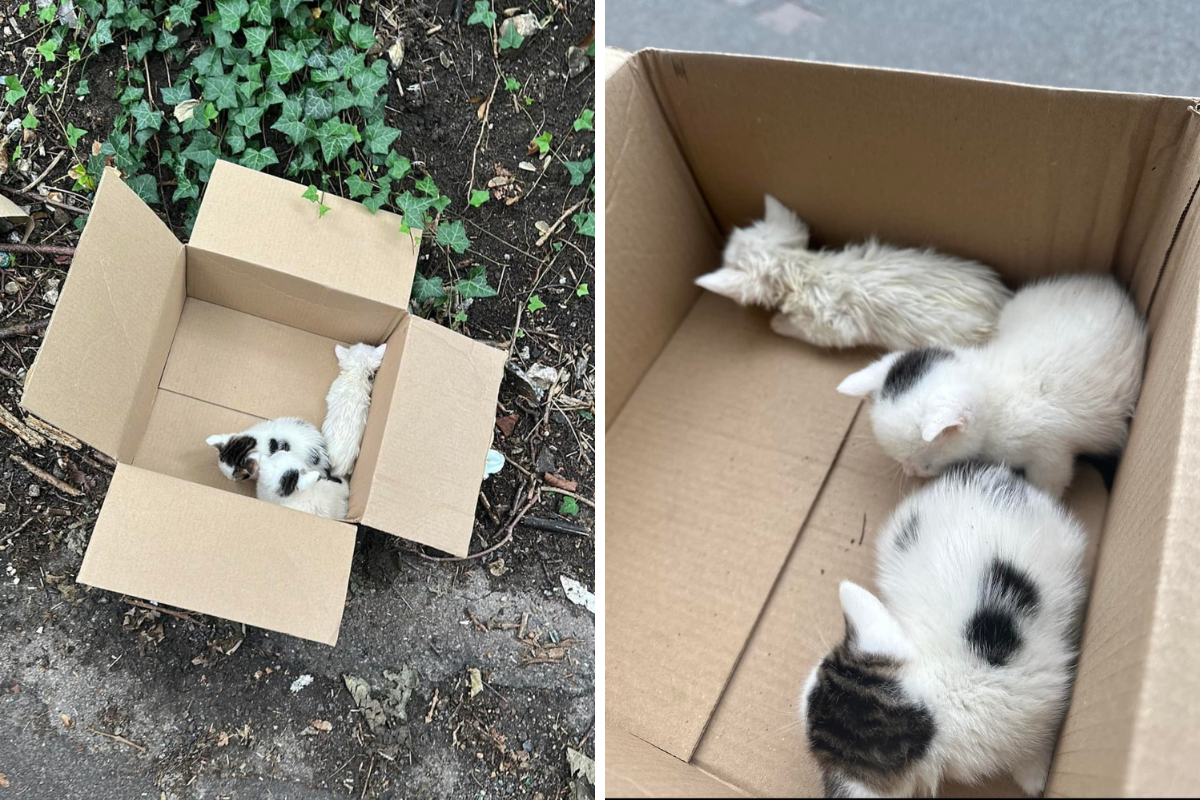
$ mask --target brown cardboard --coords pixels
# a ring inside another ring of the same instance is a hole
[[[21,401],[27,409],[117,458],[119,464],[79,575],[84,583],[333,644],[337,639],[356,527],[256,501],[253,483],[230,483],[220,472],[208,435],[240,431],[263,419],[297,415],[319,425],[325,415],[325,395],[338,372],[335,344],[390,342],[374,393],[360,466],[351,478],[351,523],[365,517],[373,527],[463,556],[468,550],[506,353],[409,314],[406,307],[416,256],[417,240],[399,232],[397,217],[383,213],[373,216],[358,204],[325,195],[330,212],[318,220],[315,206],[301,197],[305,187],[220,162],[203,200],[192,242],[183,247],[112,169],[105,173],[77,254]]]
[[[833,389],[870,354],[821,351],[771,334],[767,315],[694,290],[691,279],[717,265],[722,232],[760,216],[764,191],[796,208],[821,246],[872,236],[988,260],[1013,284],[1056,271],[1108,271],[1127,283],[1150,319],[1152,336],[1145,387],[1111,498],[1091,468],[1079,468],[1067,500],[1089,530],[1094,576],[1076,687],[1050,776],[1048,796],[1195,794],[1200,787],[1188,765],[1200,741],[1200,680],[1191,666],[1200,655],[1194,523],[1200,513],[1200,367],[1196,354],[1200,284],[1200,223],[1190,202],[1200,181],[1199,124],[1186,99],[1049,89],[903,72],[740,57],[643,51],[616,68],[607,80],[606,213],[609,223],[607,301],[607,372],[606,777],[610,796],[698,796],[722,786],[754,796],[812,796],[821,790],[797,717],[801,683],[844,626],[834,587],[844,577],[873,585],[873,536],[906,488],[871,438],[864,411]],[[1011,781],[1001,776],[984,787],[943,786],[946,796],[1016,793]]]
[[[20,225],[24,226],[23,240],[28,238],[32,232],[34,227],[33,219],[20,207],[17,204],[5,197],[0,196],[0,219],[6,220],[14,225]]]

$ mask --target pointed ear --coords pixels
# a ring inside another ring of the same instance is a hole
[[[386,343],[380,345],[375,348],[375,354],[377,358],[382,359],[385,353],[387,345]]]
[[[922,437],[925,442],[932,442],[940,437],[949,437],[962,432],[968,424],[968,416],[960,405],[942,402],[936,405],[929,410],[922,421]]]
[[[335,353],[338,359],[339,363],[342,362],[349,353],[349,348],[345,347],[341,345],[335,345]]]
[[[892,366],[901,353],[895,352],[887,355],[873,363],[869,366],[849,376],[841,382],[837,388],[838,392],[849,396],[862,397],[874,396],[882,387]]]
[[[744,273],[726,266],[713,272],[703,275],[695,280],[696,284],[707,290],[739,302],[744,302],[745,292],[745,285],[748,279]]]
[[[897,621],[878,599],[868,591],[849,581],[842,581],[839,588],[840,599],[847,627],[846,637],[852,648],[859,652],[908,660],[913,654],[912,647]]]
[[[374,348],[371,354],[370,363],[373,368],[378,369],[382,362],[385,353],[386,343]]]
[[[221,434],[219,435],[214,435],[210,436],[206,439],[206,443],[211,446],[218,449],[224,446],[233,434]]]
[[[304,490],[310,487],[318,481],[321,476],[319,472],[315,471],[308,471],[300,476],[297,483],[297,490]]]
[[[783,243],[803,248],[807,246],[809,234],[808,228],[795,212],[771,195],[767,194],[764,198],[764,221],[779,237],[784,239]]]

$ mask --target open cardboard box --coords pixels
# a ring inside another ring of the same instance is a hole
[[[113,170],[106,171],[42,347],[26,383],[22,406],[119,461],[77,579],[83,583],[334,645],[343,611],[357,522],[461,556],[468,551],[506,354],[406,312],[420,242],[399,231],[400,217],[326,194],[329,211],[322,219],[300,185],[224,162],[216,163],[189,244],[183,246]],[[351,481],[348,522],[325,519],[256,500],[254,482],[232,483],[220,473],[215,450],[204,442],[209,434],[241,431],[261,420],[293,414],[320,425],[330,384],[339,372],[333,346],[361,342],[389,344],[377,376],[360,458]]]
[[[836,246],[874,234],[901,245],[928,245],[994,265],[1013,286],[1037,276],[1068,271],[1111,272],[1127,285],[1151,323],[1152,339],[1143,394],[1110,498],[1094,470],[1079,468],[1068,499],[1093,536],[1094,584],[1087,613],[1078,678],[1047,788],[1051,795],[1194,795],[1200,788],[1194,760],[1200,749],[1200,534],[1200,368],[1195,351],[1200,257],[1200,210],[1191,205],[1200,177],[1200,121],[1186,99],[1040,88],[905,72],[721,55],[642,51],[611,71],[606,83],[607,346],[606,790],[610,796],[815,796],[822,790],[797,717],[801,682],[844,631],[836,584],[844,578],[874,587],[874,536],[903,493],[858,401],[835,393],[836,385],[875,354],[824,350],[772,335],[765,311],[744,309],[695,287],[692,279],[718,265],[725,232],[761,216],[764,191],[796,209],[820,244]],[[945,796],[982,791],[1019,794],[1009,778],[982,788],[943,786]]]

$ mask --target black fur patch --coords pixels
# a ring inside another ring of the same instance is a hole
[[[248,435],[240,435],[229,440],[219,449],[219,460],[232,468],[245,468],[247,458],[257,445],[255,437]]]
[[[285,497],[289,496],[296,491],[299,475],[299,471],[294,469],[286,471],[281,478],[279,486],[279,493]]]
[[[272,438],[269,441],[269,454],[274,455],[279,449],[279,444],[278,439]]]
[[[903,521],[895,542],[897,548],[902,551],[906,551],[912,547],[917,541],[919,533],[919,519],[916,511],[912,511]]]
[[[327,479],[332,482],[337,484],[341,484],[342,480],[338,477],[329,475]]]
[[[913,387],[936,363],[953,358],[953,353],[943,348],[931,347],[906,351],[892,365],[884,381],[880,394],[881,399],[889,399],[901,395]]]
[[[318,466],[322,462],[324,453],[318,448],[313,448],[310,453],[309,460],[313,466]]]
[[[340,478],[333,475],[330,467],[326,467],[324,471],[324,477],[334,483],[340,484],[343,482]]]
[[[1003,559],[995,558],[981,581],[979,606],[967,624],[965,636],[972,649],[992,666],[1006,666],[1024,643],[1019,630],[1019,619],[1036,615],[1040,602],[1038,590],[1026,573]]]
[[[824,786],[827,796],[844,796],[845,787],[836,776],[842,776],[865,784],[882,792],[927,752],[935,733],[935,723],[927,708],[904,697],[897,679],[899,664],[889,658],[855,652],[852,634],[823,661],[818,671],[818,679],[807,699],[807,734],[810,747],[827,778]]]
[[[970,459],[953,464],[947,471],[956,479],[962,481],[978,481],[985,495],[991,500],[999,504],[1011,504],[1020,502],[1025,499],[1026,483],[1024,469],[984,461],[980,459]]]

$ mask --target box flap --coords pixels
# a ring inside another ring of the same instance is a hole
[[[394,381],[387,414],[377,437],[369,424],[352,486],[369,476],[369,492],[361,520],[364,524],[462,557],[468,553],[487,451],[492,441],[496,402],[507,353],[420,318],[408,317],[390,341],[381,374],[395,370],[395,379],[386,374],[377,375],[372,405],[387,396],[386,382]]]
[[[868,361],[865,354],[834,354],[773,334],[766,313],[742,308],[715,295],[705,294],[648,373],[607,435],[606,719],[679,758],[688,761],[731,674],[770,591],[826,477],[860,403],[836,392],[837,383]]]
[[[605,730],[604,787],[606,797],[734,798],[749,795],[716,779],[695,766],[680,760],[611,724]]]
[[[5,220],[16,226],[23,226],[24,231],[22,240],[27,239],[32,232],[34,227],[33,219],[20,207],[6,197],[0,195],[0,220]]]
[[[77,580],[82,583],[333,645],[337,640],[355,543],[356,527],[119,463],[89,543]]]
[[[132,460],[151,406],[184,299],[185,250],[165,225],[120,178],[118,171],[106,168],[88,220],[43,343],[26,382],[22,404],[29,411],[121,461]]]
[[[257,264],[344,292],[384,303],[401,310],[407,308],[419,246],[414,237],[399,232],[400,217],[384,210],[373,214],[360,204],[325,192],[322,202],[331,209],[319,219],[317,205],[302,197],[306,186],[220,160],[213,169],[189,244],[193,246]]]

